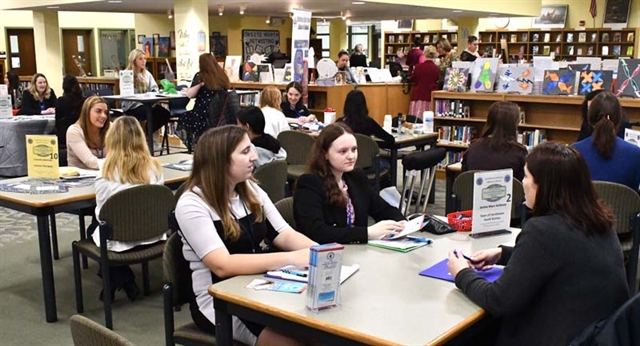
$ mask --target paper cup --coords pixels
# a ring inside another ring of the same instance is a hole
[[[326,124],[330,124],[336,121],[336,112],[324,112],[324,123]]]

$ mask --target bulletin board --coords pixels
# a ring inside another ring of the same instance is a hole
[[[267,57],[278,47],[280,46],[280,32],[277,30],[242,30],[243,56],[246,62],[253,53],[263,54]]]

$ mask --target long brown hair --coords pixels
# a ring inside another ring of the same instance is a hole
[[[51,89],[47,79],[44,74],[40,73],[37,73],[32,76],[31,83],[28,89],[31,94],[33,95],[34,99],[39,100],[40,96],[42,96],[44,100],[45,99],[49,99],[51,95]],[[41,95],[38,93],[36,83],[37,79],[41,77],[44,78],[46,82],[46,87],[44,93]]]
[[[219,90],[223,89],[226,90],[230,88],[230,82],[228,77],[224,71],[219,65],[213,54],[208,53],[200,54],[199,61],[199,72],[201,80],[205,83],[205,87],[210,90]]]
[[[192,172],[186,183],[186,192],[197,186],[202,191],[201,198],[219,215],[224,231],[224,238],[231,241],[237,241],[241,233],[241,228],[231,215],[229,202],[231,198],[229,188],[229,170],[231,162],[231,155],[243,139],[248,136],[247,130],[233,125],[228,125],[207,130],[200,138],[194,154]],[[245,181],[237,184],[235,189],[241,199],[255,217],[255,222],[261,222],[263,218],[262,206],[256,195],[250,188],[249,183]]]
[[[604,234],[612,230],[614,217],[611,212],[598,198],[592,183],[591,176],[586,162],[578,151],[572,147],[560,143],[545,142],[533,148],[526,159],[527,168],[532,176],[537,188],[533,212],[534,216],[541,216],[553,213],[560,213],[573,224],[578,226],[587,234]]]
[[[622,109],[617,97],[611,91],[604,91],[599,94],[593,99],[588,107],[588,117],[590,125],[593,127],[592,142],[600,155],[607,159],[611,157],[616,141],[616,130],[622,115]]]
[[[312,149],[311,158],[309,161],[310,172],[319,175],[323,181],[329,204],[337,206],[346,206],[347,202],[347,198],[338,185],[332,172],[330,163],[326,158],[326,154],[335,140],[345,134],[349,134],[353,135],[353,131],[345,124],[341,122],[337,122],[327,126],[321,131],[314,144]]]
[[[262,91],[260,99],[260,108],[268,107],[267,106],[281,111],[282,93],[279,89],[274,86],[268,86]]]
[[[109,105],[104,99],[98,96],[91,96],[85,100],[80,112],[80,115],[76,123],[79,125],[83,132],[85,138],[85,142],[90,149],[94,144],[99,147],[95,149],[100,149],[104,148],[106,135],[110,127]],[[108,118],[103,127],[99,130],[99,134],[98,138],[92,138],[89,130],[89,126],[93,126],[90,120],[90,112],[93,106],[102,103],[106,105]]]
[[[511,102],[499,101],[493,103],[489,109],[487,117],[487,122],[483,130],[481,137],[487,142],[490,149],[494,151],[507,150],[513,146],[524,147],[517,142],[517,129],[520,121],[519,108],[516,103]]]

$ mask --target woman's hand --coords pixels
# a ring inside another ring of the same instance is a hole
[[[389,220],[384,220],[379,222],[372,226],[368,226],[368,239],[373,240],[380,239],[389,233],[402,231],[404,228],[404,222]]]
[[[449,252],[447,267],[450,274],[455,278],[458,273],[462,270],[470,266],[468,261],[462,256],[462,252],[459,250],[453,250]]]
[[[53,107],[51,107],[49,108],[42,111],[41,110],[41,114],[45,115],[50,114],[54,114],[55,112],[55,108]]]
[[[317,120],[316,116],[313,114],[309,114],[311,115],[307,116],[307,122],[312,122]]]
[[[475,252],[471,257],[473,260],[472,265],[475,269],[482,270],[487,270],[497,263],[501,256],[502,252],[502,248],[498,247],[499,248],[494,248],[482,250]]]

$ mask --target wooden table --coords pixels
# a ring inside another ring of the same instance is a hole
[[[37,220],[40,259],[45,308],[46,322],[56,322],[57,314],[52,258],[51,237],[49,231],[49,216],[62,212],[66,212],[95,207],[95,188],[93,184],[88,186],[76,188],[71,188],[65,193],[60,193],[36,195],[6,192],[0,192],[0,206],[36,216]],[[164,168],[163,170],[165,185],[176,186],[188,179],[190,172]],[[173,154],[158,158],[163,163],[175,163],[192,157],[187,154]],[[26,176],[2,181],[1,183],[9,183],[28,179]]]
[[[262,275],[237,276],[209,287],[209,292],[214,298],[217,343],[221,346],[231,345],[231,314],[239,317],[281,330],[305,341],[344,345],[362,344],[375,345],[441,345],[449,341],[482,319],[485,311],[472,302],[451,282],[420,276],[419,272],[445,258],[451,249],[459,249],[468,254],[505,243],[513,243],[519,230],[514,228],[511,234],[475,239],[469,238],[467,233],[456,233],[433,237],[434,243],[405,254],[366,245],[347,245],[342,262],[347,265],[356,263],[360,265],[360,270],[341,285],[341,308],[312,313],[305,307],[306,293],[294,294],[252,290],[243,287],[254,278],[262,278]]]

